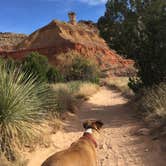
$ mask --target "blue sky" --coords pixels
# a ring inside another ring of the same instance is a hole
[[[24,33],[29,34],[36,30],[37,29],[49,23],[51,20],[56,19],[64,21],[68,21],[68,17],[67,14],[69,11],[73,11],[77,13],[77,20],[88,20],[97,21],[98,18],[104,14],[105,8],[105,4],[107,0],[1,0],[0,20],[0,32],[9,32]]]

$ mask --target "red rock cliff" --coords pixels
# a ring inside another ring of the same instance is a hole
[[[47,56],[51,63],[54,64],[56,63],[56,55],[60,53],[64,53],[73,50],[78,52],[85,56],[95,59],[99,64],[102,68],[102,70],[106,71],[110,74],[122,75],[132,71],[131,70],[133,65],[133,61],[124,59],[118,55],[115,51],[109,49],[109,48],[103,39],[99,36],[97,28],[87,26],[82,23],[74,25],[67,23],[61,22],[54,19],[52,22],[34,32],[26,38],[19,44],[15,47],[13,51],[1,51],[1,55],[6,56],[4,57],[10,56],[14,58],[22,58],[27,55],[28,52],[37,51],[42,54]]]

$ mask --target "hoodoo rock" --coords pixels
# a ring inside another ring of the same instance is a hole
[[[49,60],[53,65],[57,63],[57,58],[56,60],[57,55],[61,53],[65,53],[69,51],[75,51],[85,56],[94,60],[101,66],[102,70],[106,72],[110,75],[126,75],[134,71],[133,68],[134,61],[125,59],[120,56],[114,51],[109,48],[106,43],[99,35],[98,30],[95,25],[91,25],[86,22],[82,21],[79,23],[74,22],[70,20],[69,23],[53,20],[52,22],[45,26],[37,30],[31,34],[18,44],[14,46],[12,51],[10,50],[6,50],[0,51],[0,55],[7,57],[12,57],[17,59],[21,59],[25,57],[29,52],[36,51],[42,54],[47,56]],[[73,13],[69,15],[73,20]],[[75,22],[75,16],[74,19]]]

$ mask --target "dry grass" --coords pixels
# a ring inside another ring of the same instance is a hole
[[[99,86],[95,84],[87,82],[75,81],[71,81],[73,82],[65,83],[59,83],[51,85],[56,94],[56,98],[55,101],[57,105],[57,108],[58,112],[63,113],[67,111],[74,112],[75,112],[78,101],[78,99],[86,99],[93,94],[99,89]]]
[[[106,82],[107,82],[107,84],[109,87],[118,89],[120,91],[125,95],[129,96],[133,95],[133,94],[132,90],[128,87],[128,83],[129,79],[128,77],[110,77],[112,78],[108,78]]]
[[[95,93],[99,90],[99,86],[97,84],[87,83],[82,83],[80,86],[79,90],[76,94],[77,98],[80,98],[81,97],[86,99]]]
[[[28,160],[22,158],[21,156],[17,156],[17,161],[8,161],[4,154],[1,154],[0,157],[0,166],[27,166],[28,164]]]
[[[68,111],[73,112],[74,112],[75,104],[76,106],[76,101],[73,94],[70,90],[68,86],[67,85],[63,83],[58,83],[60,84],[56,84],[52,85],[53,89],[55,92],[55,98],[56,106],[57,104],[56,110],[61,114]]]
[[[140,98],[137,102],[137,106],[138,110],[139,111],[144,114],[146,118],[144,119],[148,120],[159,121],[162,123],[166,123],[166,83],[161,83],[160,85],[152,87],[153,88],[144,89],[140,96]]]
[[[52,115],[52,113],[51,113],[49,114],[48,115],[48,119],[46,123],[49,128],[50,128],[50,132],[51,134],[55,134],[57,131],[62,129],[63,125],[63,123],[60,119],[59,115]]]

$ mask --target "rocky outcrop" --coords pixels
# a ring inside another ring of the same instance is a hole
[[[13,50],[15,46],[27,37],[27,35],[23,34],[10,33],[8,32],[4,33],[0,32],[0,49],[3,50],[1,49],[8,50]]]
[[[31,34],[31,35],[18,45],[17,48],[18,49],[26,48],[27,49],[49,47],[53,47],[58,45],[59,47],[63,48],[63,45],[66,45],[67,43],[71,43],[73,44],[78,43],[85,46],[86,47],[90,46],[96,48],[94,47],[98,47],[108,49],[108,48],[104,40],[97,35],[99,34],[94,33],[94,29],[92,28],[86,28],[84,27],[80,24],[74,25],[67,23],[62,22],[55,20],[52,21],[52,22],[40,29]]]
[[[80,53],[84,56],[94,59],[101,67],[103,71],[107,72],[107,74],[123,75],[131,72],[133,68],[133,61],[124,59],[120,56],[114,51],[109,49],[109,48],[103,39],[99,36],[97,28],[92,24],[88,22],[83,21],[75,25],[69,23],[61,22],[54,19],[52,22],[34,32],[17,45],[13,51],[1,51],[1,55],[5,57],[11,56],[14,58],[22,58],[27,55],[28,52],[36,51],[42,54],[47,56],[49,60],[53,65],[56,64],[56,58],[58,54],[67,52],[73,50]]]

